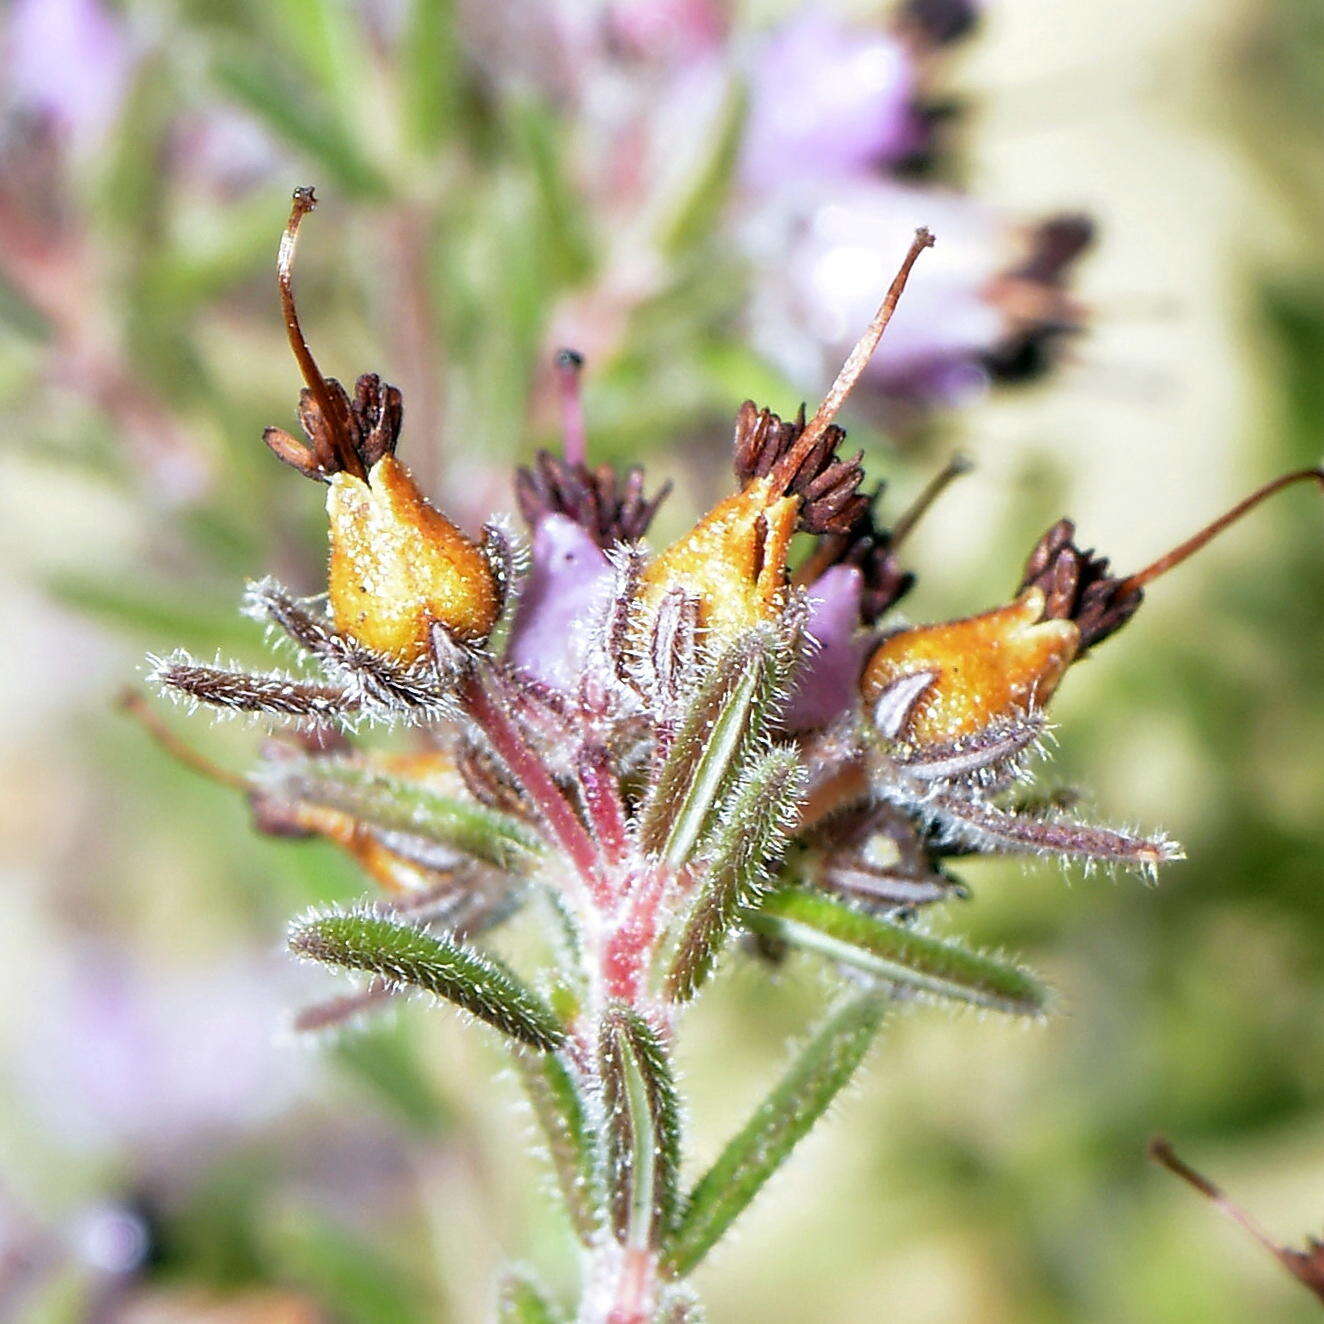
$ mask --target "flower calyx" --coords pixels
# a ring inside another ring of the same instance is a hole
[[[784,422],[778,415],[746,399],[737,416],[733,446],[735,473],[744,485],[768,476],[784,465],[777,484],[783,493],[801,498],[796,523],[801,532],[846,534],[867,509],[870,500],[859,494],[858,487],[863,477],[863,451],[850,460],[837,459],[837,452],[847,433],[835,424],[825,427],[810,448],[796,452],[796,443],[807,429],[803,404],[794,420]]]
[[[440,626],[459,644],[481,645],[489,636],[503,605],[504,587],[491,549],[473,541],[425,499],[406,468],[392,455],[385,455],[373,467],[366,479],[340,472],[332,477],[327,497],[330,549],[328,582],[331,611],[337,629],[370,650],[407,662],[419,661],[433,649],[433,626]]]
[[[861,695],[883,736],[920,748],[954,748],[1009,720],[1025,717],[1046,703],[1080,647],[1080,630],[1073,621],[1046,617],[1044,590],[1032,585],[1009,604],[962,620],[901,630],[884,640],[867,660],[861,683]]]
[[[317,204],[312,188],[297,188],[278,254],[277,281],[290,346],[305,381],[298,410],[307,445],[279,428],[267,428],[263,439],[277,456],[306,475],[326,483],[330,549],[328,584],[331,613],[336,630],[367,650],[411,666],[434,652],[438,626],[456,646],[477,646],[486,641],[500,613],[506,592],[501,550],[494,535],[481,547],[430,504],[395,454],[404,409],[400,391],[371,372],[358,377],[352,399],[339,382],[322,374],[302,333],[293,292],[293,264],[301,221]]]
[[[262,438],[277,457],[309,478],[329,483],[336,473],[352,471],[362,476],[387,455],[394,455],[402,426],[403,402],[399,388],[383,382],[377,373],[364,373],[357,380],[352,398],[336,378],[324,379],[325,392],[316,393],[307,386],[300,391],[298,415],[306,444],[279,427],[266,428]],[[356,465],[347,458],[351,455],[358,461]]]
[[[787,551],[795,531],[846,533],[869,505],[858,492],[862,455],[845,462],[835,453],[845,433],[832,422],[868,363],[892,315],[918,256],[934,242],[930,232],[920,229],[879,308],[811,419],[806,422],[803,409],[791,423],[747,400],[738,412],[734,442],[735,466],[742,490],[718,503],[697,525],[647,566],[640,579],[641,605],[652,611],[670,591],[678,589],[696,600],[700,626],[719,644],[760,623],[780,617],[789,602]]]

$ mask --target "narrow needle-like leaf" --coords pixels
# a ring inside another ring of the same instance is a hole
[[[778,669],[777,642],[773,630],[754,630],[718,659],[709,678],[694,698],[661,769],[654,789],[641,817],[640,838],[643,849],[659,855],[673,869],[684,863],[701,837],[716,806],[739,775],[767,724],[772,702],[772,680]]]
[[[574,1230],[585,1245],[591,1244],[600,1225],[600,1187],[595,1170],[593,1141],[588,1129],[588,1113],[574,1078],[561,1057],[554,1054],[529,1055],[520,1053],[516,1059],[518,1072],[546,1141],[559,1187]]]
[[[689,1000],[713,970],[740,908],[753,905],[765,880],[765,862],[780,850],[794,823],[795,810],[804,785],[804,772],[794,751],[780,748],[765,754],[730,800],[713,835],[708,865],[676,946],[675,955],[664,986],[668,997],[677,1002]]]
[[[546,1301],[536,1287],[522,1274],[511,1271],[505,1275],[499,1288],[496,1317],[498,1324],[559,1324],[561,1317]]]
[[[263,789],[281,798],[340,811],[382,831],[407,835],[440,845],[499,868],[515,868],[541,849],[537,835],[518,819],[465,799],[447,796],[422,783],[389,775],[348,761],[322,758],[281,765],[263,781]]]
[[[764,897],[757,909],[745,912],[744,921],[751,930],[816,952],[887,979],[929,993],[1012,1014],[1032,1016],[1042,1014],[1050,1003],[1050,991],[1034,976],[1019,966],[919,932],[914,928],[856,909],[832,896],[793,887]]]
[[[457,942],[368,913],[347,912],[294,923],[289,934],[289,947],[298,955],[328,964],[374,973],[399,986],[421,990],[458,1005],[480,1019],[527,1045],[544,1050],[556,1048],[565,1038],[565,1030],[547,1004],[499,962]]]
[[[654,1030],[636,1013],[626,1007],[612,1007],[603,1017],[599,1059],[606,1124],[606,1178],[613,1231],[618,1241],[636,1248],[657,1247],[673,1226],[677,1207],[680,1153],[679,1105],[666,1051]]]
[[[673,1277],[684,1277],[703,1259],[822,1115],[859,1066],[881,1022],[887,1002],[885,994],[873,989],[841,1005],[801,1052],[789,1070],[694,1188],[664,1254],[664,1268]]]

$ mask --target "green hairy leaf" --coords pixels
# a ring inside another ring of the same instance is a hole
[[[447,796],[419,783],[395,777],[342,760],[317,759],[282,765],[263,786],[276,796],[347,813],[358,820],[387,832],[400,833],[443,846],[503,869],[518,868],[542,848],[538,837],[518,819],[470,801]]]
[[[606,1127],[605,1141],[608,1189],[613,1230],[618,1241],[635,1247],[658,1246],[673,1226],[677,1207],[680,1158],[680,1121],[676,1091],[666,1052],[654,1030],[636,1013],[624,1007],[613,1007],[604,1015],[599,1054]]]
[[[742,774],[770,719],[778,679],[785,668],[784,649],[771,627],[751,631],[717,660],[706,683],[700,688],[676,736],[641,819],[641,843],[644,849],[659,855],[672,868],[686,862],[727,791]]]
[[[547,1004],[496,960],[451,940],[365,912],[350,912],[294,923],[287,942],[295,954],[328,964],[374,973],[399,985],[424,991],[457,1005],[515,1039],[539,1049],[554,1049],[564,1040],[565,1031]]]
[[[729,1229],[757,1193],[827,1109],[861,1063],[882,1020],[888,998],[873,989],[841,1005],[798,1056],[788,1071],[693,1189],[663,1258],[666,1271],[675,1277],[687,1276]]]
[[[795,807],[804,788],[805,774],[793,749],[777,749],[765,755],[730,799],[710,840],[710,861],[676,947],[675,957],[665,982],[666,995],[674,1001],[685,1001],[692,997],[714,968],[741,907],[753,905],[765,880],[765,862],[780,851],[793,824]]]
[[[934,938],[906,925],[864,912],[825,894],[794,888],[768,895],[755,911],[745,913],[744,922],[755,931],[819,953],[895,982],[929,993],[1012,1014],[1033,1016],[1044,1013],[1050,1001],[1050,992],[1036,977],[1013,964],[971,950],[953,942]]]
[[[585,1245],[591,1244],[599,1227],[600,1189],[595,1167],[593,1138],[590,1134],[585,1104],[574,1079],[561,1057],[553,1054],[533,1055],[519,1054],[516,1063],[521,1080],[546,1141],[559,1187],[574,1230]]]
[[[499,1289],[496,1318],[499,1324],[558,1324],[562,1317],[546,1301],[535,1286],[524,1275],[512,1271],[505,1275]]]

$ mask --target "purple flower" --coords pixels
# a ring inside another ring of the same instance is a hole
[[[612,573],[607,557],[587,531],[565,515],[550,513],[538,521],[534,531],[531,567],[517,610],[507,649],[506,658],[530,676],[561,688],[571,688],[580,674],[585,639],[584,626]]]
[[[800,187],[807,181],[848,178],[904,157],[920,145],[923,128],[914,110],[917,80],[912,52],[897,35],[846,25],[824,10],[814,9],[798,15],[771,35],[756,59],[750,81],[750,103],[741,168],[746,183],[753,188]]]
[[[116,116],[125,90],[133,58],[125,31],[96,0],[16,0],[10,12],[5,38],[11,99],[21,109],[49,117],[81,147],[98,141]]]
[[[863,576],[856,567],[839,565],[829,568],[811,587],[807,630],[818,646],[802,670],[800,681],[781,723],[789,731],[800,731],[824,726],[851,708],[871,640],[868,632],[860,629]]]

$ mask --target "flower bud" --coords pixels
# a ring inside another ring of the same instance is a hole
[[[501,596],[496,574],[482,549],[426,501],[408,472],[392,454],[385,455],[371,469],[366,481],[342,470],[330,477],[327,503],[330,541],[329,596],[336,627],[368,649],[409,663],[426,655],[431,646],[431,626],[440,625],[459,642],[475,644],[485,641],[499,615]]]
[[[861,683],[862,696],[869,709],[895,682],[928,673],[933,680],[919,693],[898,734],[904,741],[921,747],[955,745],[1001,720],[1021,715],[1047,702],[1079,648],[1081,631],[1072,620],[1044,619],[1045,599],[1041,589],[1032,586],[1010,604],[963,620],[902,630],[883,641],[868,660]]]
[[[785,594],[787,549],[798,524],[801,499],[781,493],[769,476],[751,480],[740,492],[719,502],[693,529],[655,559],[641,575],[640,598],[647,607],[655,607],[670,589],[680,587],[698,602],[699,624],[715,639],[724,640],[778,615]]]

